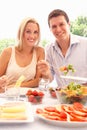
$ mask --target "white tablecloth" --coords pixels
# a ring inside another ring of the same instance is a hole
[[[69,129],[74,130],[87,130],[87,126],[81,127],[75,127],[73,126],[72,128],[65,126],[67,127],[62,126],[54,125],[39,118],[35,113],[36,108],[38,108],[44,105],[56,105],[58,103],[56,99],[51,98],[49,94],[48,93],[47,91],[46,94],[43,100],[43,103],[41,104],[36,105],[32,105],[32,109],[34,118],[34,121],[29,123],[8,123],[10,124],[6,123],[2,123],[4,124],[0,123],[0,130],[37,130],[35,129],[44,130],[71,130]]]

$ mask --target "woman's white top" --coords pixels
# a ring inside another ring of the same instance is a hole
[[[16,80],[22,75],[24,75],[26,77],[26,81],[33,79],[34,79],[36,72],[36,67],[37,61],[36,52],[34,48],[32,60],[30,64],[25,67],[21,67],[17,64],[15,56],[15,47],[12,47],[12,53],[7,67],[6,74],[9,78],[10,77],[11,80]],[[11,85],[11,82],[10,83]]]

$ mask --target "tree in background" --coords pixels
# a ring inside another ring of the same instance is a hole
[[[79,18],[78,16],[76,20],[71,22],[71,24],[70,31],[74,34],[81,36],[87,37],[87,17],[79,16]],[[45,45],[49,43],[49,41],[45,39],[41,41],[41,44],[44,48],[45,46]]]
[[[1,39],[0,42],[0,53],[1,53],[3,49],[9,46],[11,46],[15,44],[15,39]]]
[[[41,46],[45,47],[47,43],[48,45],[49,41],[47,39],[43,39],[40,43]]]
[[[74,34],[87,37],[87,17],[80,16],[78,17],[77,18],[75,21],[71,22],[71,26],[70,31]],[[15,39],[4,39],[0,40],[0,54],[1,52],[4,48],[5,48],[9,46],[11,46],[15,44]],[[48,39],[43,39],[40,44],[41,45],[44,47],[45,47],[45,45],[49,43]]]
[[[70,31],[74,34],[87,37],[87,17],[80,16],[78,17],[77,18],[74,22],[71,22],[71,26]]]

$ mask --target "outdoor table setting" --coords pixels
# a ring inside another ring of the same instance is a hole
[[[75,110],[72,104],[61,104],[61,103],[57,95],[56,94],[56,89],[52,90],[52,89],[52,85],[54,89],[56,85],[55,81],[54,83],[53,81],[52,84],[47,83],[47,85],[45,82],[45,85],[51,86],[51,87],[46,87],[48,86],[42,87],[41,84],[36,88],[25,88],[17,87],[19,94],[18,96],[17,94],[17,98],[12,97],[12,95],[8,95],[10,94],[5,92],[5,93],[0,94],[0,119],[0,130],[8,130],[6,129],[13,130],[25,130],[30,129],[35,130],[38,128],[40,128],[42,130],[46,129],[47,130],[66,130],[70,129],[77,130],[86,130],[87,128],[87,122],[86,118],[87,114],[87,109],[86,105],[82,105],[83,108],[81,110],[83,111]],[[75,115],[77,111],[78,112],[77,115],[82,116],[84,120],[71,121],[69,117],[68,111],[70,111],[69,108],[70,106],[72,110],[73,108],[75,112]],[[61,112],[62,105],[64,109],[62,109],[64,113],[59,114],[58,112]],[[14,94],[16,93],[12,93],[12,88],[11,90],[11,94],[15,95]],[[56,115],[57,113],[58,118],[55,119]],[[64,117],[60,117],[61,114]],[[2,117],[4,116],[5,118],[3,119]],[[56,110],[56,111],[53,110],[57,109]],[[53,93],[51,92],[55,92]],[[50,113],[50,117],[49,115]],[[66,117],[67,115],[67,119]],[[77,107],[78,109],[78,106]]]
[[[39,117],[36,113],[36,110],[39,108],[44,108],[46,106],[53,106],[58,105],[58,100],[56,98],[52,98],[49,93],[50,92],[44,91],[44,95],[45,94],[43,99],[42,102],[42,103],[33,104],[27,101],[27,99],[22,95],[19,102],[22,101],[22,102],[26,102],[28,110],[27,108],[27,110],[29,117],[29,119],[27,120],[12,120],[14,121],[10,120],[8,122],[8,120],[6,121],[5,119],[5,122],[1,120],[0,129],[1,130],[7,130],[5,129],[14,130],[23,130],[21,129],[25,130],[29,129],[36,130],[36,128],[39,128],[43,130],[46,128],[48,130],[66,130],[72,128],[70,129],[80,130],[78,129],[82,130],[86,130],[87,128],[87,126],[86,121],[84,126],[84,122],[75,122],[77,123],[73,122],[72,123],[68,122],[58,121],[53,120],[55,121],[48,119]],[[28,89],[21,88],[21,92],[23,95],[23,90],[25,94],[28,90]],[[33,89],[32,87],[32,91],[34,90],[38,90],[38,87],[37,89]],[[5,102],[3,98],[4,104]],[[79,125],[80,123],[80,127]],[[64,124],[65,123],[67,124]]]

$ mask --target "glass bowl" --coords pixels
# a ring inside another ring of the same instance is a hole
[[[27,100],[28,101],[32,103],[33,104],[43,103],[42,102],[44,96],[44,93],[41,91],[37,90],[33,90],[29,89],[26,94]]]
[[[57,98],[59,103],[64,104],[73,104],[75,102],[79,102],[83,104],[86,104],[87,100],[87,86],[85,86],[73,83],[70,83],[69,85],[63,88],[57,88],[56,91]]]
[[[49,92],[52,98],[57,98],[55,90],[53,88],[49,88]]]

